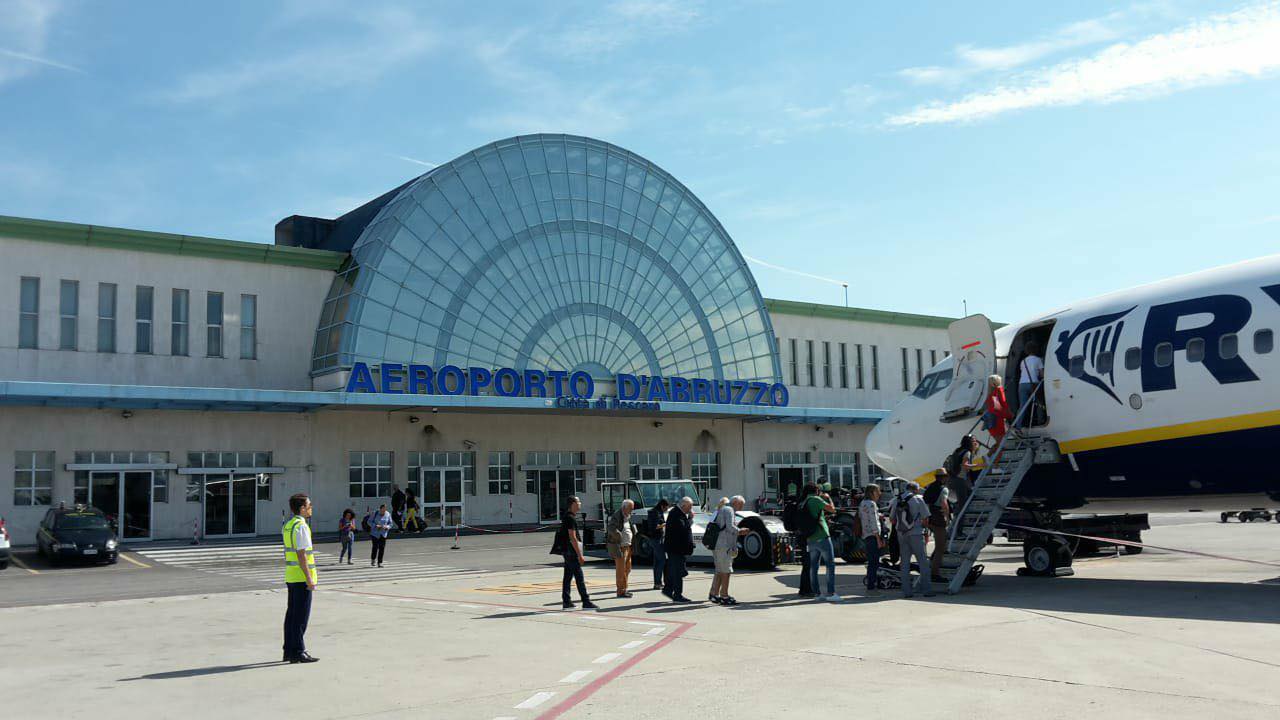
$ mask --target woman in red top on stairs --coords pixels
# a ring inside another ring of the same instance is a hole
[[[991,375],[989,379],[989,390],[985,407],[986,413],[992,417],[992,423],[989,432],[993,440],[993,445],[999,445],[1007,431],[1006,423],[1011,422],[1014,418],[1008,404],[1003,386],[1002,378],[998,375]]]

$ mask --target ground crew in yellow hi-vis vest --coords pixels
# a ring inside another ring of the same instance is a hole
[[[305,518],[312,517],[312,505],[307,494],[300,493],[292,496],[289,501],[292,517],[284,524],[282,531],[285,559],[285,574],[288,602],[284,625],[283,660],[292,663],[310,663],[319,660],[306,652],[304,640],[317,578],[313,553],[311,533]]]

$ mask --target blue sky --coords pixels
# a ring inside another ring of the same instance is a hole
[[[950,315],[969,309],[1010,321],[1077,299],[1189,271],[1277,252],[1280,222],[1280,7],[1273,3],[940,3],[884,4],[622,0],[617,2],[247,2],[193,3],[0,0],[0,213],[268,242],[276,220],[293,213],[336,216],[438,164],[494,139],[531,132],[566,132],[599,137],[644,155],[681,179],[716,213],[747,257],[766,296],[838,304],[846,281],[851,305]]]

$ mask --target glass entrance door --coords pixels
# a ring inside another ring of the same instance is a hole
[[[421,515],[424,523],[428,529],[453,529],[464,523],[464,473],[462,468],[434,468],[424,467],[419,470],[420,475],[419,484],[421,491]]]
[[[670,466],[641,466],[639,469],[639,480],[672,480],[675,476],[674,469]]]
[[[151,537],[151,522],[153,471],[94,471],[90,473],[89,494],[90,505],[102,511],[113,525],[122,540],[145,540]]]
[[[571,470],[542,470],[538,472],[539,521],[545,523],[558,522],[567,505],[568,498],[574,496],[575,480],[575,472]]]
[[[238,475],[218,474],[204,476],[204,533],[206,537],[224,537],[256,534],[256,509],[257,475]]]

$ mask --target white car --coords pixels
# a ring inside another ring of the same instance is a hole
[[[626,498],[633,500],[636,504],[631,521],[642,535],[649,509],[664,498],[673,506],[686,496],[694,500],[694,513],[692,531],[695,547],[689,562],[713,562],[711,551],[701,543],[706,526],[714,518],[714,510],[704,507],[705,482],[685,480],[644,480],[602,483],[602,517],[606,519],[612,515]],[[764,516],[748,509],[736,512],[740,527],[752,531],[740,538],[740,550],[735,566],[769,569],[776,567],[780,543],[789,536],[780,517]],[[608,557],[601,538],[593,538],[593,533],[587,535],[587,555]],[[648,542],[641,541],[634,544],[636,561],[642,563],[652,562]]]

